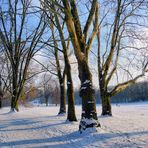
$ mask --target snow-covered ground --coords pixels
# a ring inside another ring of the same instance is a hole
[[[19,148],[29,148],[27,147],[36,148],[82,148],[95,148],[93,147],[103,148],[148,148],[148,102],[143,103],[135,103],[129,104],[113,105],[113,117],[107,117],[97,116],[102,126],[101,128],[98,128],[98,132],[93,132],[91,128],[88,131],[81,134],[78,132],[78,128],[79,122],[75,122],[71,123],[66,121],[66,116],[57,116],[58,111],[60,107],[49,106],[51,107],[39,107],[25,108],[21,108],[19,113],[9,113],[9,108],[4,108],[0,110],[0,148],[10,147]],[[76,106],[77,117],[80,121],[81,106]],[[101,107],[97,105],[98,115],[100,115],[101,111]]]

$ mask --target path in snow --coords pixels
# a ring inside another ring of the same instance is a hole
[[[125,104],[118,106],[113,105],[113,117],[103,117],[99,116],[99,120],[102,126],[102,127],[98,129],[98,132],[93,132],[91,128],[88,131],[81,134],[78,131],[78,126],[79,122],[75,122],[71,123],[65,121],[67,116],[57,116],[58,110],[60,108],[54,106],[46,107],[20,108],[22,109],[19,113],[9,113],[9,108],[4,108],[0,110],[0,148],[6,148],[10,147],[19,148],[29,148],[27,147],[36,148],[62,148],[60,147],[67,148],[96,148],[94,147],[103,148],[121,148],[125,147],[142,148],[148,148],[148,102],[145,103],[133,104]],[[79,120],[80,118],[81,106],[76,106],[77,116]],[[98,115],[100,114],[101,107],[99,106],[96,108],[99,110]]]

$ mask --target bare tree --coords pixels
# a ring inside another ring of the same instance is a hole
[[[60,97],[59,93],[60,95],[60,90],[58,85],[56,81],[53,81],[55,85],[53,89],[52,87],[52,91],[51,95],[52,93],[51,99],[52,97],[52,103],[56,105],[57,107],[57,103],[58,105],[60,101]]]
[[[71,67],[70,62],[68,56],[68,50],[69,42],[68,40],[68,45],[66,45],[66,44],[63,31],[61,25],[60,26],[60,21],[56,13],[55,16],[55,20],[57,27],[57,28],[59,32],[60,37],[63,50],[64,59],[65,65],[65,71],[67,78],[67,88],[68,104],[68,113],[67,120],[72,121],[77,121],[75,113],[74,98],[74,94],[73,83],[71,73]],[[54,6],[53,4],[54,11],[56,11]]]
[[[111,107],[110,98],[120,92],[126,88],[131,84],[135,83],[138,79],[144,76],[147,71],[148,61],[148,51],[147,53],[148,41],[147,43],[148,36],[142,30],[148,29],[148,17],[146,16],[148,4],[146,0],[132,0],[128,1],[122,0],[115,1],[110,1],[112,2],[104,1],[102,4],[100,1],[101,8],[104,9],[104,14],[100,12],[100,25],[99,23],[97,38],[98,36],[98,75],[100,88],[100,92],[102,101],[102,115],[112,115]],[[110,89],[110,85],[115,76],[117,77],[117,83],[114,87]],[[128,77],[126,81],[125,78],[121,83],[121,76],[126,72]],[[138,67],[138,73],[135,75],[133,75],[133,67]],[[103,43],[107,46],[103,46],[101,43],[103,37],[106,39]],[[144,56],[141,56],[140,51],[144,52]],[[109,18],[113,18],[112,20]],[[137,41],[139,44],[138,46]]]
[[[53,76],[48,76],[47,77],[46,72],[43,77],[43,83],[42,81],[43,88],[43,92],[45,100],[45,103],[47,107],[49,102],[49,98],[51,95],[50,91],[51,92],[50,88],[51,89],[50,87],[52,85],[50,83],[52,82],[50,81],[52,77]]]
[[[54,30],[53,30],[51,26],[50,29],[52,33],[51,38],[53,42],[53,43],[44,42],[44,40],[40,41],[46,44],[46,48],[43,50],[47,49],[45,53],[45,54],[40,55],[43,56],[45,59],[45,56],[48,60],[47,64],[46,65],[41,62],[38,60],[34,58],[32,59],[35,61],[40,65],[41,65],[42,69],[47,72],[56,77],[57,78],[58,78],[60,89],[60,106],[59,113],[57,114],[62,114],[66,113],[66,100],[65,83],[65,69],[63,69],[63,65],[60,62],[59,50],[58,45],[56,41],[57,40],[52,39],[52,37],[55,38]],[[51,23],[50,25],[52,26]],[[62,60],[63,62],[63,59]]]
[[[65,67],[62,73],[62,69],[60,64],[58,48],[59,50],[58,45],[58,44],[56,40],[55,34],[54,25],[51,20],[50,24],[50,27],[52,34],[54,45],[54,53],[56,64],[56,69],[59,82],[60,88],[60,109],[59,114],[67,113],[66,112],[66,97],[65,82]]]
[[[59,18],[57,14],[55,13],[54,12],[54,16],[52,19],[52,23],[54,20],[53,18],[55,18],[55,24],[56,27],[59,33],[60,38],[62,47],[63,48],[62,51],[64,57],[65,69],[65,73],[67,77],[67,88],[68,104],[68,109],[67,120],[72,121],[77,121],[75,113],[74,98],[74,91],[72,78],[71,71],[71,67],[68,55],[68,50],[70,43],[68,39],[67,44],[66,43],[66,39],[65,39],[63,30],[64,30],[64,24],[65,22]],[[51,3],[51,4],[46,2],[46,5],[48,5],[48,7],[54,8],[52,9],[56,12],[58,12],[59,9],[56,9],[55,5],[53,4],[55,3]],[[57,40],[55,38],[54,38],[54,40]],[[57,45],[57,43],[54,44]],[[61,25],[62,23],[63,25]],[[52,33],[54,33],[53,31]],[[55,41],[53,41],[55,42],[57,41]]]
[[[31,0],[22,0],[24,1],[13,0],[11,1],[9,0],[5,3],[1,2],[0,19],[0,38],[2,41],[3,47],[6,54],[9,60],[12,72],[12,76],[11,95],[12,93],[11,102],[11,110],[14,111],[14,110],[18,111],[18,100],[26,80],[28,67],[32,58],[35,54],[36,52],[40,50],[43,46],[41,43],[39,46],[38,42],[43,34],[46,26],[46,23],[42,20],[44,20],[43,13],[38,11],[31,8]],[[35,23],[30,22],[33,18],[35,22]]]
[[[1,81],[0,79],[1,83],[0,81],[1,85],[1,106],[2,104],[2,100],[9,94],[10,94],[11,76],[12,78],[11,72],[10,63],[9,65],[8,59],[3,50],[1,50],[0,61],[0,77]]]
[[[71,40],[78,63],[79,77],[81,82],[81,86],[80,95],[82,99],[82,120],[81,118],[79,129],[81,132],[87,128],[92,127],[100,126],[100,125],[97,118],[96,107],[95,96],[95,92],[92,85],[92,75],[89,69],[88,62],[88,54],[94,38],[97,32],[98,16],[98,7],[97,0],[93,0],[92,2],[90,11],[85,25],[83,31],[82,30],[82,24],[80,24],[79,15],[78,16],[78,11],[75,0],[62,0],[62,5],[61,3],[57,1],[53,1],[55,5],[55,7],[57,7],[61,10],[62,14],[59,13],[54,11],[51,7],[50,10],[52,9],[54,14],[56,14],[65,20],[68,32],[71,39]],[[92,32],[88,38],[88,32],[90,28],[90,27],[94,17],[95,19],[95,27],[94,27]]]

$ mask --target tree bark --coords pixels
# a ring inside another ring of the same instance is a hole
[[[2,97],[0,95],[0,108],[2,108]]]
[[[77,121],[77,119],[75,113],[75,108],[74,97],[73,84],[67,84],[68,86],[67,90],[68,102],[68,111],[67,120],[72,121]]]
[[[60,24],[60,22],[58,17],[55,13],[55,20],[57,25],[57,29],[58,29],[61,41],[61,42],[63,49],[64,60],[65,66],[65,73],[67,76],[67,89],[68,105],[68,109],[67,120],[72,121],[77,121],[75,113],[74,95],[73,83],[71,73],[71,66],[69,61],[68,54],[69,42],[66,47],[66,42],[65,42],[63,30]],[[54,11],[56,11],[55,7],[54,6],[53,4]]]
[[[91,127],[96,127],[100,126],[100,123],[98,121],[96,109],[96,108],[95,91],[92,85],[92,76],[89,69],[87,62],[84,60],[83,62],[78,64],[79,66],[79,77],[81,81],[80,97],[82,98],[82,119],[81,119],[79,128],[80,132],[85,129]],[[87,122],[87,120],[91,120],[91,122]]]
[[[99,70],[99,79],[100,93],[101,100],[102,102],[101,101],[102,105],[102,114],[100,115],[107,115],[112,116],[111,104],[110,97],[111,99],[111,95],[108,93],[107,89],[108,90],[105,79],[102,75],[102,74]]]
[[[54,41],[54,47],[55,45],[54,50],[54,54],[56,62],[57,75],[59,80],[60,90],[60,109],[58,114],[65,114],[66,112],[66,99],[65,84],[65,69],[64,67],[63,76],[62,73],[60,63],[58,56],[58,44],[55,38],[54,26],[52,20],[50,23],[50,27],[52,32],[52,36]],[[52,16],[51,17],[52,19]]]
[[[65,79],[61,81],[60,82],[60,107],[59,114],[65,114],[66,112],[66,99],[65,86]]]
[[[2,99],[3,97],[2,86],[1,73],[0,76],[0,108],[2,108]]]
[[[48,96],[45,96],[45,101],[47,107],[48,105]]]
[[[18,98],[17,100],[16,96],[12,96],[11,101],[11,111],[17,111],[18,112],[19,111],[18,104]]]
[[[75,0],[67,1],[69,0],[62,0],[64,8],[65,19],[67,27],[71,40],[74,50],[76,58],[78,62],[78,66],[79,76],[81,83],[80,96],[82,99],[82,118],[80,122],[79,129],[80,132],[90,127],[96,127],[100,126],[99,122],[98,122],[96,109],[95,92],[92,85],[92,76],[90,71],[89,68],[87,58],[88,60],[88,54],[91,44],[93,40],[94,35],[97,31],[94,30],[93,35],[92,34],[88,40],[89,42],[90,43],[86,42],[87,35],[84,35],[85,33],[89,28],[91,21],[92,23],[94,12],[97,19],[98,12],[97,1],[95,0],[92,1],[92,5],[89,16],[88,15],[88,20],[86,24],[87,28],[85,32],[82,33],[81,25],[79,19],[78,13]],[[95,10],[93,6],[97,6],[95,8]]]
[[[15,68],[12,64],[13,70],[13,75],[12,86],[12,90],[11,105],[11,111],[19,111],[18,104],[19,95],[18,92],[18,87],[17,82],[18,84],[17,80],[18,82],[18,69],[17,64]]]
[[[101,95],[102,105],[102,115],[107,115],[112,116],[112,111],[111,106],[110,97],[108,95],[104,94],[105,95]]]
[[[75,114],[75,110],[74,95],[74,91],[72,78],[71,73],[71,67],[69,61],[68,62],[68,58],[67,60],[68,56],[65,61],[66,67],[67,81],[67,89],[68,103],[68,109],[67,120],[72,121],[77,121],[76,115]]]

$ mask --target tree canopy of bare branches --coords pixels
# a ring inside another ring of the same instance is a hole
[[[8,0],[6,3],[1,2],[0,17],[0,39],[2,42],[3,49],[7,56],[11,69],[12,84],[11,85],[11,92],[12,96],[11,107],[12,110],[18,110],[18,106],[17,102],[18,100],[26,80],[28,67],[32,58],[35,54],[37,52],[44,46],[42,45],[38,46],[39,43],[38,43],[40,39],[43,34],[46,27],[46,23],[42,20],[44,20],[44,16],[42,12],[35,11],[31,9],[32,3],[32,1],[25,0],[21,1],[17,0],[11,0],[13,1]],[[32,21],[32,18],[35,22],[35,25]]]

